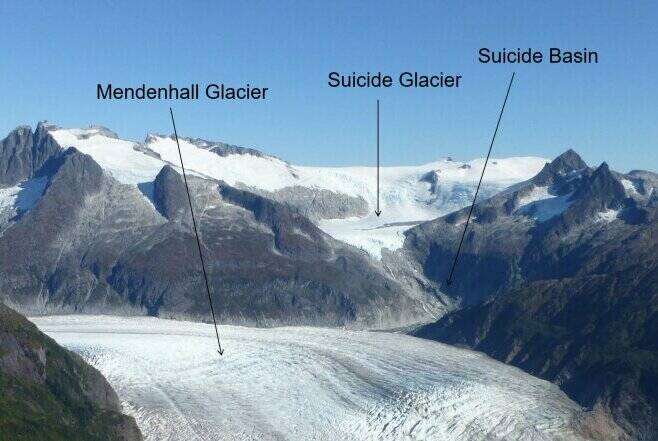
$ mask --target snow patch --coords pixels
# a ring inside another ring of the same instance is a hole
[[[516,213],[525,215],[539,222],[543,222],[557,216],[563,212],[571,205],[572,201],[570,201],[572,194],[559,196],[552,194],[550,188],[546,186],[534,187],[530,192],[519,199],[519,205],[515,211]]]
[[[153,181],[164,165],[162,161],[147,155],[135,149],[137,143],[107,136],[97,129],[59,129],[49,132],[62,148],[74,147],[81,152],[91,156],[101,167],[107,171],[121,183],[136,185],[146,182]]]
[[[48,177],[40,177],[27,180],[15,186],[6,188],[0,188],[0,212],[8,209],[17,211],[18,213],[25,212],[34,207],[43,194],[48,182]]]
[[[619,212],[619,210],[617,210],[607,209],[607,210],[597,213],[597,221],[602,222],[608,223],[613,221],[618,218]]]
[[[625,190],[627,196],[631,197],[635,196],[639,194],[635,185],[631,180],[627,179],[620,179],[621,183]]]

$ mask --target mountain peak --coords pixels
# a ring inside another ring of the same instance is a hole
[[[533,182],[537,185],[543,186],[552,184],[555,181],[556,177],[563,177],[576,171],[586,169],[588,166],[576,152],[572,149],[569,149],[550,162],[546,164],[539,174],[533,178]]]
[[[43,131],[56,130],[60,128],[56,125],[46,120],[43,120],[38,122],[36,132]]]
[[[14,185],[23,180],[32,177],[48,160],[52,156],[59,151],[59,147],[51,140],[45,138],[39,130],[35,134],[30,126],[22,125],[16,128],[8,134],[6,138],[0,140],[0,186],[5,185]]]
[[[611,170],[606,162],[603,162],[592,174],[589,182],[592,189],[608,196],[614,196],[616,199],[621,200],[625,197],[625,191],[623,186]]]
[[[587,165],[577,153],[573,149],[569,149],[554,159],[550,164],[552,169],[557,172],[569,172],[573,171],[580,170],[587,167]]]
[[[28,136],[32,134],[32,130],[31,126],[27,125],[20,125],[13,130],[9,133],[8,137],[12,136]]]

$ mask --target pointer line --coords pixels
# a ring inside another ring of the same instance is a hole
[[[500,110],[497,122],[491,141],[479,182],[477,186],[472,205],[471,205],[465,225],[451,269],[448,279],[446,281],[447,285],[451,286],[453,274],[455,270],[468,226],[472,215],[478,194],[483,178],[491,153],[505,108],[513,82],[516,74],[513,71],[505,96],[504,101]]]
[[[196,224],[191,197],[180,147],[172,108],[170,106],[170,113],[180,160],[182,172],[185,184],[189,205],[191,213],[194,231],[198,248],[199,255],[203,273],[206,289],[215,330],[220,356],[223,355],[223,350],[221,346],[216,319],[211,296],[208,278],[205,266],[201,244]]]
[[[376,216],[380,216],[381,212],[380,207],[380,104],[379,99],[377,99],[376,112],[376,136],[377,158],[377,206],[375,212]]]

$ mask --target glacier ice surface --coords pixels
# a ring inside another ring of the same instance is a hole
[[[220,331],[225,352],[223,357],[218,356],[212,325],[141,317],[126,318],[105,316],[51,316],[31,318],[39,328],[60,343],[80,354],[106,376],[121,398],[125,411],[135,417],[147,440],[581,440],[571,427],[583,410],[554,385],[491,359],[482,354],[400,334],[380,332],[358,332],[334,329],[294,327],[267,329],[221,326]]]

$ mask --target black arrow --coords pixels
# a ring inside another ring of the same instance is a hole
[[[492,150],[502,117],[515,75],[515,73],[513,73],[510,79],[503,103],[499,113],[498,119],[495,128],[491,141],[479,182],[477,186],[472,205],[471,205],[464,228],[452,266],[449,276],[446,282],[449,287],[452,283],[453,275],[465,236],[476,201],[477,197],[489,159]]]
[[[376,109],[376,139],[377,161],[377,206],[375,212],[375,214],[379,217],[381,213],[380,206],[380,125],[379,102],[378,98]]]
[[[205,266],[200,239],[198,232],[189,188],[188,184],[178,137],[174,117],[172,108],[170,108],[170,113],[180,160],[182,172],[186,189],[193,225],[195,235],[204,279],[212,317],[218,345],[218,354],[223,355],[224,351],[221,346],[212,300],[211,295],[207,273]]]

